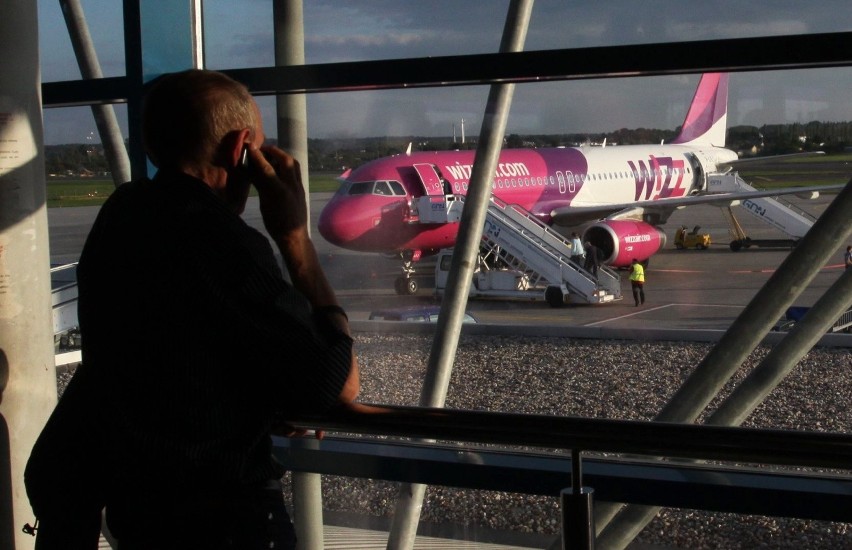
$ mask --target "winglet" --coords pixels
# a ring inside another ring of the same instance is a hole
[[[701,78],[684,122],[680,134],[670,143],[677,144],[706,145],[724,147],[727,125],[728,73],[705,73]]]

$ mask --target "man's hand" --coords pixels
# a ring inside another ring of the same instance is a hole
[[[277,147],[264,146],[260,149],[250,149],[251,163],[251,177],[259,195],[261,213],[266,229],[278,247],[287,266],[294,287],[302,293],[314,308],[332,305],[339,306],[336,296],[321,267],[307,228],[307,208],[299,165],[295,159]],[[339,397],[341,403],[348,404],[355,400],[360,390],[359,368],[356,357],[353,353],[349,375]],[[348,320],[343,314],[331,313],[328,320],[345,334],[349,334]]]
[[[271,434],[273,435],[293,438],[300,437],[314,437],[315,439],[322,440],[325,434],[325,430],[311,430],[294,426],[283,422],[280,422],[273,425],[271,429]]]
[[[266,228],[272,239],[288,241],[307,237],[307,209],[304,188],[302,184],[300,167],[295,159],[279,148],[270,146],[264,146],[259,149],[249,149],[251,160],[251,179],[258,191],[261,214]]]

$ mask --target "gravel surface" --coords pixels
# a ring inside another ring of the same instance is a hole
[[[597,418],[651,420],[711,348],[713,344],[589,340],[524,337],[471,336],[461,340],[447,398],[446,407],[489,411],[582,416]],[[852,548],[852,525],[848,524],[714,513],[666,508],[643,531],[636,541],[661,547],[691,548]],[[825,349],[812,351],[749,418],[743,426],[852,433],[852,353],[848,350]],[[460,490],[444,487],[429,487],[421,516],[422,521],[483,525],[494,529],[538,533],[556,533],[559,528],[558,499],[514,494]],[[362,401],[406,405],[417,405],[431,343],[430,336],[357,334],[357,347],[362,373]],[[395,485],[347,478],[327,478],[324,484],[324,504],[337,510],[367,512],[390,517],[395,500]],[[737,382],[766,355],[769,349],[758,349],[733,378]],[[723,392],[725,396],[734,384],[730,383]]]
[[[461,339],[446,403],[447,407],[491,411],[582,416],[598,418],[651,420],[710,349],[713,344],[589,340],[524,337],[466,336]],[[804,548],[852,548],[852,524],[665,509],[641,533],[636,542],[667,548],[699,549]],[[852,353],[847,349],[821,349],[811,351],[785,380],[747,420],[743,426],[852,433]],[[460,490],[446,487],[429,487],[420,520],[433,523],[476,524],[494,529],[543,534],[559,532],[558,499],[503,493]],[[368,402],[416,406],[431,344],[431,336],[357,333],[356,338],[362,376],[362,400]],[[391,483],[325,476],[323,486],[325,507],[333,510],[388,517],[392,515],[397,487]],[[736,383],[765,356],[769,349],[758,349],[734,377]],[[60,373],[60,387],[67,381],[68,373]],[[734,383],[730,383],[721,394],[726,395]]]

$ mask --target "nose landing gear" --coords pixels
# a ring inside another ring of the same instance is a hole
[[[415,295],[418,289],[418,283],[413,277],[415,270],[413,263],[420,259],[421,251],[407,251],[402,254],[403,265],[402,270],[403,274],[395,279],[394,285],[397,295]]]
[[[413,278],[401,276],[396,279],[394,284],[396,293],[399,295],[415,295],[418,289],[418,285],[417,281]]]

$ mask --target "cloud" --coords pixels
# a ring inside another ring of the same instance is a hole
[[[532,50],[842,31],[852,28],[852,13],[845,0],[823,0],[817,7],[797,0],[674,2],[667,0],[608,0],[606,4],[557,0],[536,0],[525,47]],[[404,2],[397,0],[309,0],[304,2],[306,63],[320,63],[498,52],[510,0],[469,1],[443,0]],[[629,127],[673,128],[680,123],[697,81],[697,75],[529,84],[517,86],[508,132],[530,133],[593,132]],[[455,122],[465,117],[468,136],[477,132],[488,88],[484,86],[308,95],[310,137],[322,137],[347,132],[354,135],[449,135]],[[852,103],[846,100],[852,68],[738,73],[731,77],[731,120],[744,124],[779,123],[791,118],[818,117],[827,120],[852,119]],[[272,3],[268,1],[205,0],[205,48],[208,67],[216,69],[267,66],[274,64]],[[47,81],[80,78],[59,6],[54,0],[38,0],[42,76]],[[107,75],[124,74],[120,3],[82,0],[102,66]],[[80,142],[93,127],[88,108],[45,114],[48,142]]]
[[[371,47],[402,46],[407,46],[419,44],[424,41],[424,35],[414,32],[402,33],[364,34],[342,36],[338,35],[312,35],[305,38],[306,47],[313,46],[327,47],[331,46],[336,47],[347,47],[353,45],[360,48]]]
[[[729,38],[767,36],[778,36],[809,33],[809,26],[806,22],[799,20],[769,20],[758,22],[749,22],[745,21],[705,23],[699,24],[695,22],[678,22],[670,26],[666,37],[672,41],[689,40],[697,40],[719,38]]]

